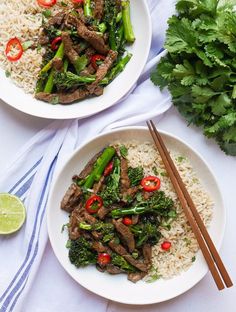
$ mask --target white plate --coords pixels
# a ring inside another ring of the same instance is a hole
[[[91,291],[101,296],[114,301],[129,304],[149,304],[161,302],[175,297],[183,293],[192,287],[204,277],[208,270],[207,266],[201,252],[198,253],[195,261],[189,270],[169,280],[159,280],[153,283],[146,283],[142,281],[135,284],[127,280],[126,275],[122,275],[112,276],[106,273],[100,273],[92,266],[82,269],[78,269],[69,262],[68,255],[68,251],[65,246],[68,236],[67,232],[61,233],[62,225],[68,222],[68,214],[60,209],[60,202],[64,194],[71,183],[71,177],[75,174],[81,171],[91,157],[107,145],[118,139],[121,140],[137,139],[141,142],[152,141],[148,130],[144,127],[131,127],[124,128],[101,135],[93,139],[84,145],[74,153],[59,172],[51,191],[49,201],[47,212],[48,230],[52,247],[59,261],[66,271],[80,284]],[[221,246],[225,225],[225,212],[223,202],[217,182],[212,171],[199,154],[188,145],[178,138],[165,132],[161,132],[167,147],[188,157],[195,171],[214,201],[214,206],[213,219],[209,228],[209,232],[217,248]],[[214,282],[209,286],[214,287]]]
[[[131,17],[136,39],[133,45],[131,45],[128,49],[133,55],[130,61],[127,65],[122,73],[109,85],[104,90],[104,94],[99,97],[95,97],[88,99],[69,105],[54,105],[37,100],[32,95],[24,93],[24,90],[18,87],[12,82],[10,78],[6,78],[5,73],[1,68],[0,71],[0,82],[1,86],[0,91],[0,98],[11,106],[25,113],[40,117],[54,119],[60,119],[83,118],[97,113],[117,103],[132,87],[140,76],[148,57],[151,41],[151,20],[146,0],[131,0]]]

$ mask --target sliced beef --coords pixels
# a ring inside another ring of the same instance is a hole
[[[128,276],[128,280],[133,281],[131,282],[135,283],[142,279],[147,273],[145,272],[136,272],[132,273],[129,273]]]
[[[153,193],[152,195],[152,192],[148,192],[144,191],[143,190],[142,195],[145,201],[146,200],[148,200],[151,196],[152,198]]]
[[[89,64],[85,69],[80,72],[80,75],[83,76],[93,75],[96,71],[95,70],[91,64]]]
[[[60,12],[55,15],[56,16],[51,17],[48,21],[48,25],[51,26],[57,25],[58,26],[62,25],[63,21],[65,17],[65,13],[61,11]]]
[[[63,62],[61,58],[53,58],[52,63],[52,67],[58,71],[62,71],[63,67]]]
[[[109,274],[113,274],[113,275],[117,274],[124,273],[124,272],[125,271],[120,268],[112,264],[107,264],[105,268],[106,268],[106,270]]]
[[[49,94],[50,93],[40,92],[35,94],[35,98],[37,99],[51,103],[54,103],[55,99],[59,104],[70,104],[76,101],[79,101],[85,98],[90,95],[89,91],[87,90],[82,89],[78,89],[72,92],[59,93],[55,93]]]
[[[72,64],[75,64],[79,56],[79,55],[76,50],[75,50],[73,46],[73,42],[70,37],[69,33],[65,32],[62,32],[61,38],[62,36],[62,41],[64,44],[65,54],[68,58]]]
[[[132,215],[132,225],[136,225],[139,221],[139,215]]]
[[[93,224],[97,222],[97,219],[90,214],[86,212],[84,214],[84,220],[88,222],[88,223],[92,225]]]
[[[101,253],[106,252],[107,248],[108,247],[105,247],[102,243],[98,241],[94,241],[92,244],[92,247],[96,252]]]
[[[121,190],[122,196],[125,192],[126,194],[127,189],[131,188],[130,187],[130,181],[128,175],[128,162],[125,158],[121,157],[120,159],[121,163],[121,177],[120,181],[121,185]]]
[[[104,11],[104,0],[95,0],[95,5],[93,13],[94,13],[94,17],[99,20],[102,18]]]
[[[69,238],[73,240],[76,240],[81,234],[79,229],[78,226],[79,223],[84,221],[83,218],[83,213],[82,204],[81,204],[73,210],[70,216],[70,220],[68,229],[69,231]]]
[[[82,196],[82,191],[80,187],[74,183],[72,183],[68,189],[61,202],[61,209],[62,209],[70,213],[71,212],[73,211],[75,207],[79,204],[80,198],[81,194]]]
[[[121,235],[122,240],[128,248],[129,252],[132,253],[134,251],[135,247],[135,243],[134,236],[130,230],[129,227],[123,224],[122,221],[117,221],[113,220],[113,223],[115,227],[117,232]]]
[[[83,22],[82,20],[76,20],[77,26],[77,31],[79,36],[85,40],[98,52],[105,55],[107,54],[109,50],[105,43],[103,36],[102,36],[95,31],[89,30]]]
[[[99,66],[97,71],[96,74],[96,80],[91,84],[87,87],[91,94],[94,94],[95,91],[98,87],[98,83],[105,77],[107,73],[110,69],[117,58],[117,52],[112,50],[110,50],[108,54],[103,63]]]
[[[114,240],[111,240],[108,244],[111,249],[117,253],[125,258],[125,260],[138,269],[143,272],[147,272],[148,270],[148,268],[146,264],[140,261],[133,258],[121,244],[116,244]]]
[[[103,220],[109,213],[110,212],[110,208],[108,208],[103,206],[98,210],[97,214],[99,218],[99,219]]]
[[[148,268],[150,268],[152,259],[152,250],[151,245],[147,244],[144,244],[142,248],[143,255],[145,263],[147,264]]]
[[[93,189],[93,191],[96,195],[99,191],[100,192],[101,189],[103,185],[105,178],[103,175],[98,182],[94,184]]]
[[[131,187],[127,189],[127,190],[122,193],[122,201],[126,203],[127,202],[128,202],[131,197],[133,199],[136,194],[139,190],[139,187],[137,186],[133,186],[135,187]]]
[[[76,179],[84,179],[90,174],[93,169],[94,165],[95,164],[97,159],[101,156],[102,152],[101,150],[100,152],[96,153],[90,160],[86,165],[82,171],[81,171],[79,175],[77,175],[73,176],[73,180]]]
[[[91,57],[92,56],[95,54],[96,54],[96,50],[94,48],[90,47],[89,47],[85,50],[85,54],[89,60]]]
[[[43,46],[44,45],[48,44],[50,41],[49,37],[46,35],[44,31],[42,31],[39,36],[38,39],[38,43]]]

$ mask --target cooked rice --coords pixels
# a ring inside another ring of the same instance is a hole
[[[42,13],[45,9],[39,6],[36,0],[23,0],[19,1],[11,0],[1,0],[0,5],[0,67],[10,74],[11,79],[20,87],[21,87],[28,93],[34,93],[35,88],[42,61],[43,50],[31,49],[26,50],[20,60],[16,62],[11,62],[7,60],[5,53],[6,43],[12,38],[17,37],[22,42],[30,40],[37,42],[37,38],[39,34],[42,23]],[[57,13],[60,6],[60,2],[51,9],[53,15]],[[71,3],[71,0],[64,0],[65,3]]]
[[[171,182],[168,176],[160,156],[157,152],[155,147],[152,143],[148,142],[140,144],[140,143],[134,141],[132,142],[127,142],[124,144],[128,149],[128,154],[127,158],[131,167],[143,166],[145,176],[150,175],[157,175],[161,180],[161,190],[165,192],[166,195],[171,197],[174,201],[177,212],[177,217],[171,224],[170,230],[160,227],[160,231],[162,236],[158,244],[154,246],[152,251],[153,255],[152,260],[152,270],[146,278],[146,280],[150,280],[161,277],[166,279],[178,274],[183,271],[187,270],[195,260],[196,252],[198,251],[199,247],[195,237],[187,221]],[[209,195],[201,184],[188,159],[182,155],[171,153],[171,155],[188,190],[205,225],[208,226],[212,218],[213,206],[213,202]],[[166,240],[171,241],[171,249],[167,252],[162,250],[160,246]]]

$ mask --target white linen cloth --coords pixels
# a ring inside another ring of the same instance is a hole
[[[1,269],[0,278],[0,312],[24,311],[24,302],[31,287],[39,267],[48,238],[46,224],[45,211],[52,178],[54,173],[73,150],[85,141],[97,134],[106,130],[126,125],[134,124],[162,114],[171,107],[169,93],[160,93],[159,89],[152,84],[149,78],[150,71],[158,62],[160,55],[156,56],[162,49],[166,27],[166,20],[174,11],[174,0],[148,0],[149,6],[152,14],[153,34],[152,45],[148,62],[139,80],[133,90],[123,101],[107,110],[96,115],[82,120],[56,121],[36,135],[16,156],[14,161],[0,179],[0,192],[8,192],[19,196],[24,202],[27,209],[27,219],[22,229],[14,235],[0,238],[0,265]],[[107,300],[101,298],[91,294],[78,285],[76,289],[76,295],[80,299],[76,311],[106,311]],[[63,287],[63,280],[59,281],[55,277],[54,284],[49,287],[57,295],[57,288]],[[67,311],[67,307],[60,307],[59,311]],[[33,311],[38,311],[36,306]],[[65,287],[64,292],[68,292]]]

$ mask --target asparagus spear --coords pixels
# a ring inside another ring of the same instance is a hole
[[[114,147],[109,146],[109,147],[106,148],[101,155],[97,160],[91,173],[87,176],[83,185],[86,188],[90,188],[92,187],[94,183],[99,181],[103,173],[105,168],[108,164],[112,158],[115,154],[115,152],[116,152]]]
[[[55,55],[52,60],[51,60],[44,66],[40,72],[40,75],[43,75],[41,74],[48,72],[52,67],[53,61],[56,57],[57,58],[63,59],[64,55],[64,44],[62,41]]]
[[[92,15],[91,5],[91,1],[89,0],[84,0],[84,13],[85,17],[91,17]]]
[[[81,76],[71,73],[73,72],[68,71],[68,72],[61,73],[57,73],[54,78],[54,84],[60,89],[69,89],[73,87],[78,87],[78,86],[83,84],[95,82],[94,81],[97,79],[93,76]]]
[[[124,27],[124,32],[125,38],[127,42],[132,43],[135,41],[135,38],[132,26],[130,14],[130,1],[128,0],[123,0],[122,3],[122,16]]]

